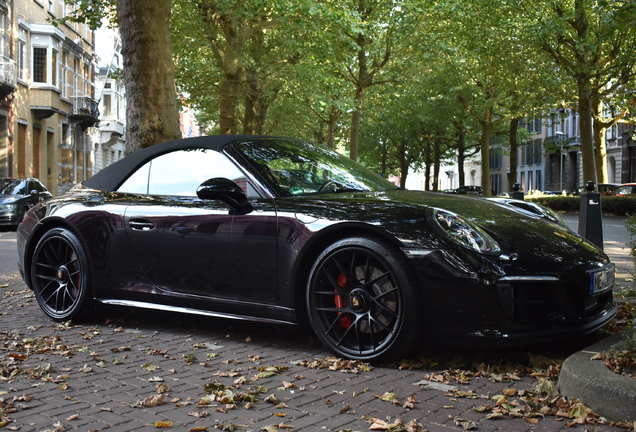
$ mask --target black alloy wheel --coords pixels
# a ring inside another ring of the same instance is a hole
[[[310,322],[316,334],[325,345],[342,357],[361,360],[383,360],[396,357],[410,350],[417,336],[416,316],[418,303],[405,267],[406,263],[397,251],[371,239],[353,238],[336,242],[321,254],[311,270],[307,288],[307,308]]]
[[[52,319],[58,321],[68,320],[78,316],[86,300],[88,289],[88,266],[86,256],[79,240],[72,232],[64,228],[53,228],[45,233],[36,246],[31,261],[31,284],[38,303],[42,310]]]

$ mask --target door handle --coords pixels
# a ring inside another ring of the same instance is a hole
[[[154,224],[152,222],[139,220],[131,220],[130,222],[129,220],[129,225],[133,230],[140,231],[149,231],[153,229],[154,228]]]

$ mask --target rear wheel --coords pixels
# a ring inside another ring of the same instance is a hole
[[[66,228],[53,228],[45,233],[36,245],[31,262],[31,282],[38,304],[45,314],[54,320],[61,321],[72,319],[78,317],[86,301],[88,290],[88,264],[86,255],[80,242],[76,235]]]
[[[419,303],[406,268],[405,260],[398,251],[375,240],[362,238],[349,238],[337,242],[328,247],[318,258],[312,268],[308,279],[306,300],[310,323],[318,338],[335,353],[346,358],[364,360],[385,360],[398,357],[411,350],[418,335],[417,315]]]

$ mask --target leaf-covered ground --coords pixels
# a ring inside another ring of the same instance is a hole
[[[525,351],[479,352],[432,348],[392,365],[373,365],[334,358],[300,329],[229,322],[175,314],[105,308],[89,322],[56,324],[45,318],[25,285],[15,277],[5,284],[0,280],[0,430],[39,431],[90,430],[152,430],[163,429],[184,431],[243,430],[423,431],[478,430],[482,431],[579,430],[601,431],[634,429],[634,425],[608,422],[577,401],[564,399],[554,389],[561,362],[568,354],[590,343],[590,339],[556,347],[544,346]]]

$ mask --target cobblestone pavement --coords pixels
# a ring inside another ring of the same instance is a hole
[[[47,319],[22,281],[15,276],[4,283],[0,278],[0,400],[4,400],[5,430],[33,431],[92,430],[124,431],[149,430],[165,427],[180,431],[227,430],[307,430],[312,431],[369,430],[371,418],[380,418],[390,423],[399,418],[405,423],[415,418],[428,431],[470,430],[495,431],[617,430],[609,425],[565,425],[571,422],[564,414],[526,419],[506,415],[497,419],[485,418],[495,403],[514,410],[519,397],[546,380],[528,374],[528,364],[538,371],[582,346],[559,347],[556,352],[545,346],[534,354],[512,351],[484,354],[443,350],[441,354],[425,354],[402,363],[402,369],[395,365],[367,367],[363,364],[336,361],[301,329],[241,323],[176,314],[115,308],[101,309],[89,322],[57,324]],[[503,369],[496,369],[502,358],[513,364]],[[335,370],[308,367],[331,365]],[[448,370],[465,367],[465,372]],[[425,379],[428,385],[414,385]]]

